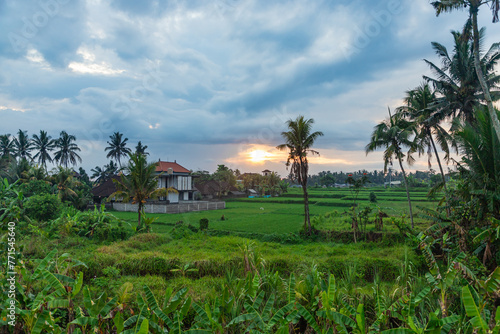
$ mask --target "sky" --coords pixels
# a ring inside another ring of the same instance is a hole
[[[310,173],[324,171],[383,170],[382,154],[378,151],[367,156],[364,150],[374,126],[388,115],[387,109],[401,106],[406,91],[420,85],[423,75],[432,75],[423,59],[440,63],[430,45],[434,40],[452,49],[452,30],[460,30],[467,19],[466,11],[436,16],[428,0],[401,0],[259,1],[255,0],[171,1],[149,0],[48,0],[32,1],[0,0],[0,29],[4,32],[0,37],[0,134],[16,134],[19,129],[27,130],[30,136],[44,129],[55,139],[63,130],[76,136],[85,170],[110,162],[104,150],[111,134],[118,131],[128,138],[128,146],[133,149],[139,140],[149,148],[150,160],[175,161],[189,169],[214,171],[220,163],[247,173],[270,169],[286,177],[286,154],[274,148],[283,142],[281,132],[286,130],[285,122],[300,115],[315,119],[313,130],[323,132],[314,147],[321,155],[310,159]],[[500,24],[492,24],[489,7],[480,10],[479,24],[486,27],[486,47],[499,40]],[[427,169],[427,160],[422,156],[411,169]]]

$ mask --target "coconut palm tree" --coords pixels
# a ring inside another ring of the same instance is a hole
[[[26,131],[19,130],[17,138],[14,138],[14,143],[16,150],[16,156],[20,158],[21,160],[24,159],[32,159],[30,151],[31,152],[33,148],[33,145]]]
[[[39,135],[33,135],[33,148],[38,151],[34,156],[33,159],[38,159],[38,162],[46,169],[46,162],[52,162],[52,158],[49,152],[53,151],[56,145],[56,141],[52,139],[52,137],[48,135],[46,131],[41,130]]]
[[[474,123],[474,108],[479,106],[484,99],[484,96],[480,82],[474,68],[473,43],[469,41],[470,32],[470,25],[466,24],[461,32],[455,31],[451,31],[454,38],[454,47],[453,54],[450,55],[445,46],[436,42],[432,42],[432,46],[442,63],[441,67],[436,65],[428,60],[424,60],[429,66],[436,78],[424,76],[425,80],[433,85],[437,93],[435,109],[442,109],[451,117],[457,117],[470,123]],[[494,69],[500,57],[498,50],[498,45],[494,44],[489,50],[481,59],[481,64],[484,68],[487,75],[487,81],[491,95],[495,100],[500,98],[499,86],[500,76],[495,75]],[[480,47],[484,37],[484,31],[482,30],[480,36]]]
[[[126,156],[131,152],[130,148],[125,147],[128,140],[128,138],[122,139],[123,134],[116,132],[110,136],[111,141],[107,142],[109,146],[105,148],[105,151],[109,151],[106,157],[114,159],[118,162],[121,169],[121,161],[120,161],[122,156]]]
[[[10,134],[6,134],[4,135],[0,135],[0,159],[12,160],[10,159],[15,156],[15,141],[10,139]]]
[[[105,172],[111,177],[112,176],[118,174],[118,173],[120,170],[120,169],[111,159],[110,162],[108,164],[104,165]]]
[[[448,143],[451,139],[450,135],[441,125],[444,120],[446,115],[443,109],[435,108],[436,94],[431,89],[427,83],[423,83],[418,87],[412,90],[406,92],[406,96],[404,100],[406,105],[398,108],[395,112],[401,113],[411,121],[415,123],[418,134],[414,140],[420,156],[427,152],[428,160],[428,166],[431,167],[431,161],[433,153],[436,158],[440,171],[444,188],[446,191],[446,181],[441,162],[436,145],[435,138],[441,150],[445,152],[445,159],[449,161],[450,148]]]
[[[107,174],[106,170],[101,168],[100,166],[96,166],[95,168],[91,169],[91,171],[93,174],[91,176],[92,179],[94,179],[95,184],[98,185],[104,182],[109,179],[109,175]]]
[[[173,188],[158,188],[158,180],[156,174],[156,169],[157,163],[148,163],[144,154],[138,154],[138,155],[129,153],[129,162],[124,172],[119,179],[113,179],[117,189],[117,191],[109,196],[110,199],[114,197],[122,198],[126,202],[131,199],[133,204],[138,204],[138,230],[141,226],[141,215],[144,205],[149,198],[155,198],[167,196],[171,192],[175,193],[178,191]]]
[[[479,8],[484,4],[488,4],[492,10],[493,22],[498,22],[499,18],[498,14],[500,10],[500,0],[443,0],[439,1],[435,1],[431,3],[435,10],[437,16],[444,12],[451,12],[457,10],[463,10],[468,8],[469,14],[469,21],[471,21],[473,33],[473,43],[474,67],[482,89],[484,94],[484,99],[488,107],[489,113],[492,120],[492,124],[498,138],[500,141],[500,122],[494,107],[492,98],[490,94],[490,89],[487,82],[487,74],[482,66],[479,55],[480,49],[480,33],[477,20]]]
[[[148,155],[150,154],[145,150],[149,147],[147,145],[143,146],[141,141],[139,141],[135,149],[135,154],[139,154]]]
[[[61,201],[70,200],[78,196],[74,189],[78,186],[82,184],[74,178],[73,175],[74,174],[73,170],[66,168],[61,167],[63,166],[58,166],[52,173],[51,180],[54,185],[57,194]]]
[[[80,151],[80,149],[75,142],[77,138],[73,135],[69,135],[65,130],[60,133],[60,138],[56,140],[56,147],[60,149],[55,152],[54,159],[66,168],[68,167],[68,163],[71,163],[72,165],[76,165],[78,160],[81,164],[82,159],[76,152]]]
[[[407,176],[403,166],[403,160],[406,156],[406,161],[410,166],[414,161],[410,153],[415,152],[415,146],[411,138],[415,135],[415,124],[405,119],[403,113],[397,113],[392,116],[389,108],[389,118],[376,125],[372,134],[370,142],[365,149],[367,155],[372,152],[380,148],[385,148],[384,155],[384,172],[387,172],[387,166],[392,164],[394,157],[398,160],[404,179],[409,207],[411,223],[412,228],[414,228],[414,224],[412,210],[412,206],[409,192]],[[408,152],[405,156],[403,152],[403,147],[409,148]]]
[[[486,217],[487,212],[500,220],[500,142],[494,133],[491,117],[487,115],[489,111],[486,107],[476,109],[477,125],[474,127],[469,124],[462,124],[456,133],[456,137],[462,154],[462,163],[458,165],[460,171],[464,177],[471,196],[478,198],[479,200],[475,206],[480,218]],[[500,112],[496,111],[498,116]]]
[[[324,135],[321,131],[312,132],[312,126],[315,119],[305,119],[304,116],[299,116],[294,120],[289,119],[286,123],[289,130],[281,133],[286,143],[277,146],[277,150],[288,151],[288,156],[286,164],[287,168],[291,166],[290,171],[290,178],[297,181],[302,187],[304,199],[304,227],[307,227],[309,235],[313,232],[310,221],[308,199],[307,183],[308,173],[308,154],[315,155],[320,153],[311,149],[317,138]]]

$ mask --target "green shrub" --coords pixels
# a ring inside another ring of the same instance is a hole
[[[377,202],[377,198],[376,194],[372,191],[373,192],[370,192],[369,198],[370,202],[374,203]]]
[[[20,188],[23,193],[25,197],[30,197],[34,195],[49,194],[51,194],[51,188],[50,184],[43,180],[31,180],[30,182],[24,183],[20,185]]]
[[[208,229],[209,224],[209,220],[206,218],[201,218],[199,222],[200,226],[199,228],[200,230],[204,230]]]
[[[56,195],[46,194],[42,194],[38,195],[34,195],[27,199],[24,205],[25,213],[28,217],[32,218],[39,221],[46,221],[57,218],[60,213],[62,208],[62,204],[60,200]]]

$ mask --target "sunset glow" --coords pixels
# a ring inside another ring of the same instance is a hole
[[[251,162],[256,163],[261,163],[267,160],[271,160],[272,157],[274,157],[274,154],[272,154],[263,150],[254,150],[248,153],[249,159]]]

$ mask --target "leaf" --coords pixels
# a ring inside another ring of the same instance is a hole
[[[413,330],[405,328],[394,328],[396,329],[391,329],[380,332],[383,334],[412,334],[417,333],[413,331]]]
[[[303,305],[298,304],[297,307],[299,313],[316,332],[321,332],[321,331],[316,321],[309,311],[302,306]]]
[[[74,297],[80,292],[83,284],[83,272],[79,272],[74,286],[72,291],[71,296]]]
[[[45,310],[40,314],[39,314],[31,332],[31,334],[40,334],[44,328],[46,324],[47,321],[50,317],[49,311]]]
[[[37,279],[39,274],[47,267],[49,263],[55,255],[57,253],[57,249],[54,249],[41,261],[35,270],[32,276],[31,275],[31,280],[35,280]]]
[[[113,321],[117,330],[117,333],[121,333],[124,329],[124,325],[123,314],[120,312],[118,312],[113,319]]]
[[[290,312],[293,309],[294,305],[293,303],[289,303],[278,310],[270,320],[268,324],[271,328],[272,327],[278,323],[279,323],[279,321],[284,319],[286,314]]]
[[[357,309],[356,320],[358,328],[361,332],[361,333],[365,333],[366,321],[365,317],[365,313],[364,304],[359,304]]]
[[[480,328],[487,333],[488,328],[487,324],[484,322],[472,296],[469,286],[464,286],[462,289],[462,299],[467,315],[472,318],[470,321],[476,330]]]
[[[248,321],[251,321],[257,317],[257,315],[253,313],[247,313],[236,317],[237,318],[232,319],[227,326],[229,326],[237,324]]]
[[[139,331],[138,330],[137,334],[148,334],[149,332],[149,323],[148,319],[144,319],[142,323],[141,324]]]

